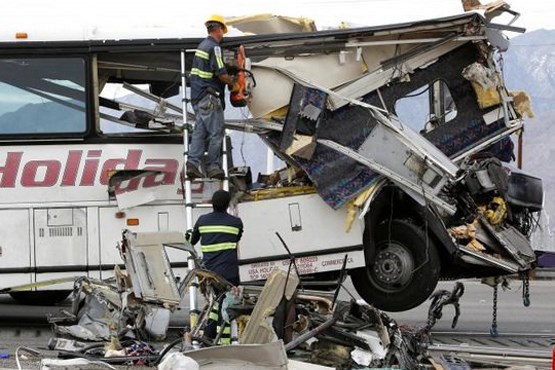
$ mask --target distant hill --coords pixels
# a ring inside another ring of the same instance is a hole
[[[523,152],[523,168],[527,171],[539,176],[543,179],[546,192],[545,203],[546,212],[550,215],[555,216],[555,30],[538,30],[512,38],[509,50],[504,57],[504,73],[508,89],[527,91],[532,98],[532,108],[536,116],[532,119],[527,119],[525,125]],[[555,225],[551,225],[552,230]]]
[[[12,112],[8,112],[0,115],[0,132],[5,134],[16,133],[37,133],[60,132],[73,132],[85,129],[85,119],[84,112],[53,102],[46,102],[44,103],[29,103]]]

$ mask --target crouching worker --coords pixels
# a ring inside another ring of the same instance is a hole
[[[190,239],[191,244],[194,245],[200,240],[203,264],[206,269],[216,273],[227,280],[236,287],[239,283],[239,273],[237,251],[237,246],[243,232],[243,225],[241,219],[232,215],[227,212],[231,198],[230,193],[224,190],[217,190],[212,197],[212,202],[213,212],[200,216],[194,226]],[[218,305],[215,305],[210,315],[210,319],[205,329],[205,336],[211,339],[216,338],[217,325],[221,316],[219,312],[220,301]],[[227,344],[230,338],[230,329],[229,326],[224,329],[222,336],[222,344]]]

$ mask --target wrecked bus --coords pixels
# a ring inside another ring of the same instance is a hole
[[[514,167],[511,135],[521,133],[528,95],[522,92],[509,92],[504,85],[498,57],[509,45],[502,31],[522,31],[514,26],[495,24],[479,13],[466,13],[458,16],[389,26],[229,37],[223,41],[224,56],[232,63],[241,45],[249,59],[246,88],[249,117],[225,121],[229,129],[255,133],[287,166],[287,170],[259,176],[254,182],[248,168],[232,168],[228,175],[235,202],[234,210],[243,220],[246,228],[238,249],[242,283],[264,280],[275,267],[287,268],[293,261],[305,284],[330,286],[346,270],[360,296],[380,309],[399,312],[416,306],[428,298],[440,278],[473,277],[521,273],[524,279],[537,261],[529,239],[543,203],[542,181]],[[14,89],[31,97],[4,116],[2,136],[8,150],[2,153],[2,210],[11,230],[20,230],[17,236],[7,230],[0,233],[2,249],[0,273],[15,280],[22,277],[32,282],[64,274],[87,274],[96,276],[111,270],[119,260],[115,246],[124,228],[133,231],[186,231],[185,208],[201,213],[201,208],[186,200],[183,173],[183,132],[189,133],[180,99],[198,38],[71,41],[55,44],[26,41],[24,49],[17,43],[2,43],[2,83],[10,97]],[[150,103],[103,94],[111,84],[119,84]],[[192,184],[199,189],[198,203],[220,183],[197,181]],[[186,266],[184,257],[172,256],[174,266]],[[247,164],[263,156],[259,151],[246,157]]]
[[[488,16],[468,13],[455,17],[381,27],[284,36],[277,42],[262,41],[245,44],[245,50],[253,60],[251,71],[256,79],[249,108],[254,117],[281,122],[283,129],[262,135],[267,144],[286,162],[298,170],[294,176],[283,175],[282,183],[294,186],[249,192],[236,207],[246,226],[239,254],[242,281],[264,279],[274,266],[287,266],[294,257],[298,272],[317,281],[337,279],[339,269],[347,268],[358,293],[367,301],[384,310],[399,311],[417,306],[429,297],[440,278],[474,277],[520,273],[525,281],[537,258],[529,241],[543,203],[542,179],[525,173],[511,163],[516,157],[511,135],[522,133],[524,113],[529,112],[529,100],[525,92],[507,90],[503,83],[501,55],[510,46],[502,31],[520,31],[509,25],[494,24]],[[286,250],[279,237],[289,246]]]

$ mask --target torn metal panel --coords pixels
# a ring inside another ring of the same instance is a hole
[[[468,259],[468,263],[483,264],[500,268],[510,273],[514,273],[519,272],[520,268],[518,264],[513,262],[506,259],[496,257],[492,255],[484,253],[466,246],[459,246],[459,250],[463,253],[463,260],[468,257],[474,258],[476,260]]]
[[[125,244],[122,245],[122,251],[127,271],[131,278],[133,285],[133,290],[136,296],[142,298],[144,301],[176,305],[180,303],[181,299],[164,245],[169,244],[185,243],[185,239],[183,233],[172,232],[165,233],[161,232],[153,233],[132,233],[127,230],[124,234]]]
[[[299,279],[295,272],[295,267],[291,266],[291,269],[289,273],[283,270],[279,269],[274,270],[268,278],[264,288],[253,311],[241,338],[241,343],[247,344],[262,343],[269,343],[274,334],[273,331],[266,322],[266,318],[273,313],[280,302],[284,298],[290,300],[299,283]]]
[[[429,199],[438,206],[451,214],[455,214],[456,208],[435,195],[434,192],[430,192],[429,185],[427,189],[416,181],[411,181],[411,179],[403,176],[391,169],[387,166],[377,162],[372,158],[372,154],[366,153],[364,155],[327,140],[319,140],[318,142],[335,150],[367,166],[371,169],[384,175],[403,188],[408,188],[411,194],[423,197],[422,201],[419,200],[419,203],[425,203],[425,199]],[[408,173],[413,177],[421,176],[421,172],[426,172],[427,170],[424,166],[420,166],[417,170],[417,176],[412,176],[412,172],[415,172],[413,168],[411,172],[405,171],[402,172]],[[440,178],[434,185],[441,181],[442,185],[446,182],[437,173],[429,180],[435,181],[436,176]],[[400,158],[390,157],[393,161],[389,162],[400,165],[407,164],[402,162],[395,162],[394,160]],[[389,151],[383,154],[391,154]],[[407,154],[404,149],[402,153]],[[409,171],[412,169],[407,167]]]
[[[493,363],[503,366],[530,365],[532,364],[542,368],[549,368],[552,363],[552,350],[546,350],[522,349],[517,348],[505,347],[479,346],[465,344],[461,345],[437,344],[430,344],[427,349],[433,353],[456,353],[458,357],[464,359],[473,364],[480,364],[489,365]]]
[[[530,264],[536,260],[535,254],[528,240],[511,225],[506,225],[498,230],[484,220],[481,220],[481,224],[490,234],[501,247],[520,264],[523,269],[527,269],[530,268]]]
[[[316,31],[316,27],[314,21],[310,19],[302,17],[291,17],[269,14],[261,14],[257,15],[253,15],[228,18],[226,16],[226,23],[248,34],[265,34],[288,33],[311,32]]]
[[[288,369],[291,370],[336,370],[336,367],[331,367],[314,364],[309,363],[290,359],[288,361]]]
[[[108,192],[110,196],[115,196],[119,209],[123,210],[150,203],[158,199],[164,199],[166,190],[163,186],[164,182],[160,180],[167,174],[163,172],[148,170],[114,170],[114,173],[110,176],[108,186]],[[144,182],[140,179],[149,176],[154,180],[149,182],[157,186],[144,187]]]
[[[363,76],[364,66],[361,60],[357,61],[355,55],[349,54],[346,58],[345,63],[341,64],[337,55],[311,55],[297,56],[291,59],[283,58],[269,58],[257,63],[253,63],[251,70],[256,77],[257,85],[252,91],[253,101],[249,108],[254,118],[262,117],[275,111],[280,108],[288,105],[293,87],[292,81],[281,74],[278,70],[286,70],[304,77],[316,84],[329,88],[333,88]],[[272,99],[267,99],[265,93],[272,90]],[[337,73],[330,73],[330,71],[337,71]]]
[[[349,104],[348,100],[340,97],[342,96],[354,99],[358,99],[379,88],[394,79],[403,76],[398,72],[406,71],[406,73],[412,72],[419,68],[424,68],[441,56],[455,49],[465,43],[465,41],[452,41],[434,48],[427,49],[416,55],[407,57],[388,67],[381,66],[353,82],[340,87],[334,90],[338,95],[330,96],[329,101],[329,109],[334,110],[340,108],[345,105]]]
[[[217,346],[191,351],[183,352],[186,356],[191,358],[199,364],[201,370],[217,370],[224,369],[234,370],[240,368],[246,368],[254,370],[286,370],[288,362],[283,343],[280,339],[279,341],[263,344],[244,344],[228,346]]]

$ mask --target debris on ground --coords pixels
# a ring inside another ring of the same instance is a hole
[[[421,328],[412,328],[399,324],[385,313],[361,301],[337,301],[337,293],[302,289],[303,283],[294,268],[275,269],[263,286],[233,286],[220,276],[201,268],[193,268],[178,285],[167,262],[164,246],[171,246],[193,253],[186,241],[171,233],[142,234],[125,231],[119,248],[127,270],[116,269],[114,279],[104,281],[83,277],[75,281],[72,310],[50,318],[55,336],[47,343],[50,350],[58,351],[58,359],[42,358],[42,369],[88,363],[95,363],[105,367],[120,365],[157,367],[162,370],[177,369],[197,370],[216,369],[312,369],[316,370],[393,369],[453,368],[470,369],[476,358],[482,359],[489,355],[484,348],[465,348],[476,353],[472,356],[462,356],[453,348],[433,343],[431,329],[442,318],[445,305],[453,305],[456,313],[451,324],[454,328],[461,313],[459,301],[464,292],[464,286],[457,281],[452,291],[440,290],[431,295],[427,324]],[[179,337],[168,344],[169,316],[192,286],[202,299],[203,307],[190,316],[190,322],[184,324]],[[207,337],[205,329],[216,312],[219,326],[216,337]],[[528,351],[519,357],[537,355]],[[163,279],[154,279],[152,274],[167,277]],[[511,362],[504,361],[510,365],[518,364],[511,356]],[[149,258],[140,258],[142,252]],[[340,280],[338,289],[344,287]],[[229,342],[224,340],[229,332]]]
[[[180,249],[188,250],[187,242],[170,233],[132,233],[125,231],[119,248],[126,267],[125,272],[116,267],[114,280],[104,281],[88,278],[79,278],[75,283],[72,310],[50,318],[56,336],[49,341],[49,348],[58,351],[61,358],[80,358],[88,360],[101,360],[111,364],[157,365],[187,362],[189,367],[194,368],[194,363],[175,353],[183,353],[186,357],[195,361],[201,369],[232,367],[241,363],[250,368],[271,369],[288,369],[288,359],[295,359],[295,364],[309,363],[318,368],[352,369],[369,367],[398,366],[407,369],[417,368],[418,349],[392,319],[370,305],[354,301],[335,301],[333,293],[299,290],[300,280],[294,269],[276,269],[267,280],[264,287],[234,287],[216,274],[199,268],[192,269],[179,286],[173,276],[164,251],[164,246],[179,244]],[[162,341],[166,338],[170,312],[176,308],[184,294],[193,286],[198,287],[199,295],[203,296],[204,306],[184,329],[181,337],[164,347]],[[215,338],[206,338],[204,330],[215,308],[220,318],[220,328]],[[233,346],[222,345],[225,326],[230,326]],[[170,277],[159,280],[153,276]]]

